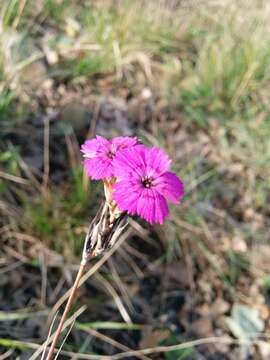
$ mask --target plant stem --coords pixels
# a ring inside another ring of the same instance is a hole
[[[46,360],[51,360],[56,346],[57,341],[61,333],[62,329],[67,317],[68,313],[70,309],[75,296],[79,285],[80,280],[82,276],[86,265],[86,261],[83,259],[81,262],[75,281],[73,285],[68,299],[62,316],[59,324],[55,334],[47,355]]]

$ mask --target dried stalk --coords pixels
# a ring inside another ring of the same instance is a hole
[[[68,299],[64,312],[62,316],[56,332],[55,334],[48,353],[46,359],[46,360],[50,360],[51,359],[53,354],[59,337],[61,333],[68,314],[72,304],[75,297],[79,282],[83,274],[86,264],[86,263],[81,262],[79,270],[77,274],[77,276],[73,285],[72,290]]]
[[[80,266],[69,296],[64,311],[50,347],[47,355],[46,360],[51,360],[55,350],[56,345],[60,335],[74,299],[81,279],[88,261],[94,257],[104,252],[114,245],[127,224],[127,216],[123,213],[118,212],[114,205],[113,205],[106,202],[100,209],[91,224],[85,239]]]

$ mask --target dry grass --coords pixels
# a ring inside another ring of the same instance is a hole
[[[194,338],[236,335],[226,324],[225,318],[232,315],[235,302],[239,302],[257,310],[264,325],[264,334],[269,331],[269,214],[268,206],[270,185],[269,106],[269,23],[270,7],[268,1],[236,1],[231,0],[199,2],[107,1],[92,2],[60,1],[4,0],[0,13],[0,225],[1,246],[0,259],[2,288],[0,292],[1,306],[5,330],[0,326],[0,349],[4,351],[14,348],[13,356],[27,355],[28,348],[35,349],[45,338],[43,317],[38,322],[39,335],[34,336],[32,322],[20,317],[22,308],[30,310],[29,320],[36,311],[52,308],[57,299],[65,299],[80,252],[89,217],[94,215],[102,190],[96,183],[90,184],[83,175],[80,162],[79,144],[96,131],[110,137],[118,133],[134,133],[150,144],[163,146],[174,159],[174,168],[186,183],[186,196],[182,206],[173,209],[171,217],[164,227],[147,228],[146,224],[134,221],[127,241],[107,265],[93,267],[98,272],[81,290],[78,302],[88,306],[83,323],[105,322],[108,328],[125,319],[127,328],[104,330],[96,340],[75,324],[62,354],[94,352],[93,358],[99,358],[101,354],[115,354],[114,345],[131,349],[146,348],[144,354],[152,356],[162,344],[165,359],[191,359],[197,356],[229,356],[233,360],[239,355],[231,337],[223,347],[190,347],[186,353],[184,342]],[[251,356],[263,356],[262,347],[250,344],[242,348]],[[10,310],[16,325],[16,331],[10,331]],[[185,303],[180,306],[168,301],[175,296]],[[174,351],[167,352],[168,346],[177,344]]]

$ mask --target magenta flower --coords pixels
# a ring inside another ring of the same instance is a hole
[[[97,135],[95,139],[85,141],[85,143],[81,146],[81,150],[83,153],[85,158],[84,162],[84,166],[89,177],[95,180],[108,179],[114,175],[112,161],[117,152],[121,149],[133,146],[137,144],[137,138],[127,137],[116,137],[111,140],[107,140],[106,138]]]
[[[149,148],[143,145],[139,145],[125,149],[117,153],[113,160],[114,174],[118,180],[114,186],[113,197],[121,211],[126,211],[131,215],[137,214],[146,220],[151,224],[156,223],[162,224],[169,213],[167,201],[170,201],[176,204],[179,203],[184,193],[184,188],[183,184],[177,176],[172,172],[168,171],[170,166],[171,161],[163,150],[155,147]]]

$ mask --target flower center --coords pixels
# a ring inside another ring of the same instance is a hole
[[[146,188],[151,188],[153,185],[153,179],[151,178],[143,178],[141,181],[142,185]]]
[[[110,151],[107,152],[107,156],[111,159],[114,159],[112,158],[116,155],[115,154],[114,152],[110,150]]]

